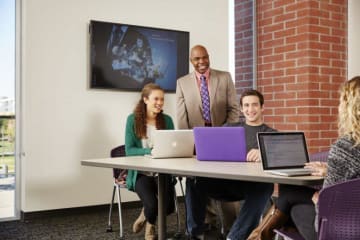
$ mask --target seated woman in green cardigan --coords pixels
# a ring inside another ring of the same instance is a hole
[[[152,135],[156,129],[174,129],[174,125],[170,116],[163,114],[164,96],[164,90],[159,86],[153,83],[145,84],[142,90],[141,97],[135,108],[133,113],[128,116],[126,125],[125,142],[125,150],[127,156],[151,154],[153,145],[152,140]],[[142,211],[140,215],[133,225],[133,231],[137,233],[146,225],[145,236],[146,240],[151,240],[156,238],[155,233],[155,224],[158,210],[157,187],[158,178],[154,173],[141,171],[129,170],[126,179],[126,184],[128,189],[137,193],[143,205]],[[166,191],[163,195],[168,197],[166,205],[166,211],[168,215],[174,211],[174,189],[170,175],[167,180],[168,182]]]

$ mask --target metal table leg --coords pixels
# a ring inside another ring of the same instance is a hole
[[[168,175],[159,173],[158,190],[158,239],[161,240],[165,240],[166,238],[166,224],[165,201],[165,197],[164,193],[167,186],[166,177]]]

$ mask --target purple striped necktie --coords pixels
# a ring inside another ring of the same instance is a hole
[[[205,121],[209,123],[211,122],[210,111],[210,100],[206,78],[204,75],[201,75],[200,78],[201,82],[200,83],[200,91],[202,103],[203,113],[203,117]]]

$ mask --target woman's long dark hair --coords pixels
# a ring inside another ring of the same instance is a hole
[[[149,83],[144,86],[141,93],[141,97],[136,106],[134,110],[135,120],[135,125],[134,123],[135,129],[135,133],[137,137],[141,139],[143,138],[147,138],[146,132],[147,129],[146,124],[147,112],[146,105],[144,101],[144,98],[149,98],[149,96],[152,92],[154,90],[160,90],[164,92],[164,90],[158,85],[153,83]],[[165,129],[165,120],[162,111],[156,115],[156,129]]]

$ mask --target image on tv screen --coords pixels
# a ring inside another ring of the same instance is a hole
[[[90,23],[90,52],[91,62],[90,67],[91,71],[90,88],[109,89],[118,89],[128,91],[140,91],[145,84],[152,82],[158,84],[167,92],[174,92],[176,88],[176,80],[182,76],[188,74],[189,68],[189,32],[138,26],[131,25],[96,21],[92,20]]]

